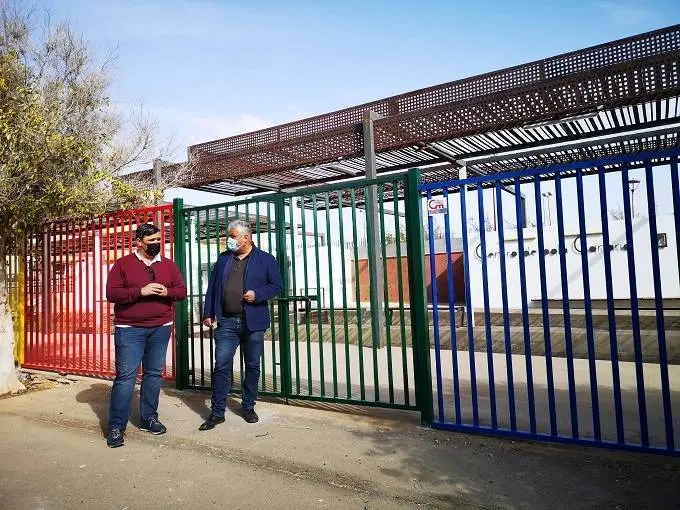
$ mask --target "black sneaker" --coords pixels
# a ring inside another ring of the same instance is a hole
[[[107,438],[107,445],[112,448],[120,447],[124,445],[124,432],[120,429],[113,429],[108,432]]]
[[[251,423],[256,423],[259,421],[259,417],[253,409],[246,409],[244,410],[243,411],[243,417],[246,422]]]
[[[202,431],[209,430],[213,429],[216,425],[223,423],[226,419],[223,417],[219,417],[211,414],[204,423],[200,425],[199,430]]]
[[[140,430],[144,431],[148,431],[155,435],[165,434],[167,431],[166,427],[160,422],[156,419],[153,418],[148,420],[142,420]]]

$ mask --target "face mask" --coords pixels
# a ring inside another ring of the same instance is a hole
[[[230,237],[227,240],[227,248],[228,250],[233,252],[234,251],[238,248],[238,244],[236,240]]]
[[[161,249],[160,243],[154,243],[152,244],[147,244],[146,247],[145,252],[151,257],[153,257],[157,256],[160,252],[160,247]]]

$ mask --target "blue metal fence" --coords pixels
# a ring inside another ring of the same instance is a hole
[[[429,268],[433,281],[446,281],[449,305],[433,308],[431,329],[436,390],[434,427],[542,440],[678,454],[675,438],[680,432],[680,399],[680,195],[677,149],[495,175],[473,176],[464,179],[420,185],[428,218]],[[454,312],[454,273],[451,260],[455,251],[464,253],[466,325],[457,324]],[[445,254],[448,262],[444,270],[435,264],[435,253]],[[430,288],[432,303],[438,303],[436,283]],[[427,208],[433,199],[442,201],[438,207]],[[444,231],[444,240],[436,240],[436,233]]]

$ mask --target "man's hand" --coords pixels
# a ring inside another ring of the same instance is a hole
[[[203,324],[207,327],[212,327],[214,323],[213,318],[207,318],[203,320]]]
[[[244,301],[248,303],[253,303],[255,300],[255,295],[254,291],[250,290],[243,295],[243,297]]]
[[[141,289],[141,296],[149,296],[154,295],[167,296],[167,289],[163,285],[156,283],[150,283]]]

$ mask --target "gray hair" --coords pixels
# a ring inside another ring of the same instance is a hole
[[[230,222],[228,226],[228,232],[235,230],[243,232],[248,234],[252,234],[252,231],[249,222],[241,220],[235,220]]]

